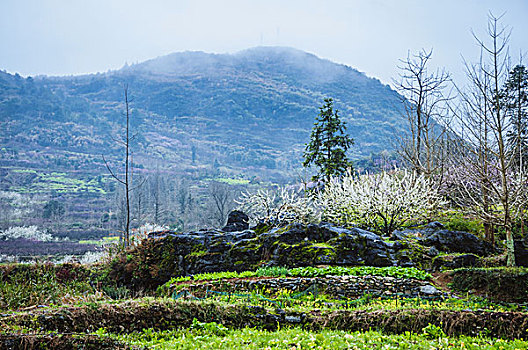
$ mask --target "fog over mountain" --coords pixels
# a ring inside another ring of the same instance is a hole
[[[0,122],[3,166],[72,169],[78,171],[103,171],[101,153],[114,160],[119,159],[120,149],[112,138],[122,132],[124,124],[123,85],[127,83],[132,100],[132,127],[138,135],[134,147],[134,164],[145,169],[155,166],[181,172],[214,167],[229,172],[283,178],[284,174],[300,167],[303,149],[318,111],[325,97],[333,97],[343,119],[347,121],[349,133],[356,141],[351,154],[356,159],[393,148],[390,140],[404,128],[405,120],[401,113],[398,94],[385,85],[348,66],[337,64],[302,51],[284,47],[258,47],[231,54],[210,54],[202,52],[175,53],[105,73],[64,77],[39,76],[25,79],[17,75],[0,72]]]

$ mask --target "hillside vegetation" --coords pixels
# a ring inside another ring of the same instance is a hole
[[[118,155],[119,148],[112,139],[123,127],[123,84],[128,84],[133,102],[132,126],[138,134],[134,161],[138,167],[148,167],[155,161],[182,171],[198,166],[225,166],[245,173],[261,168],[268,170],[258,176],[283,175],[289,170],[299,167],[301,151],[307,141],[318,107],[324,97],[333,97],[338,108],[349,125],[349,133],[357,142],[352,154],[357,158],[392,148],[390,141],[394,133],[403,128],[404,119],[399,112],[399,96],[388,87],[348,66],[340,65],[294,49],[261,47],[232,54],[218,55],[195,52],[176,53],[102,74],[64,77],[27,77],[0,73],[0,122],[4,131],[0,137],[3,166],[40,167],[59,167],[67,169],[100,170],[102,154]]]

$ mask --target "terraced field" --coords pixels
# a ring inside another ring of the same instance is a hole
[[[148,295],[118,285],[107,279],[104,265],[93,266],[66,264],[62,265],[1,265],[0,324],[0,348],[55,349],[85,348],[228,349],[448,349],[457,348],[478,349],[526,349],[528,345],[528,309],[523,303],[507,303],[467,294],[462,295],[447,289],[428,273],[412,268],[385,268],[357,267],[353,268],[313,267],[291,269],[281,268],[267,268],[239,273],[230,272],[196,275],[191,278],[175,278]],[[448,277],[457,272],[444,272],[443,277]],[[363,290],[363,294],[357,292],[359,285]]]

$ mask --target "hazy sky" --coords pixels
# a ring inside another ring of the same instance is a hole
[[[308,51],[322,57],[354,67],[387,83],[397,75],[398,59],[404,58],[409,50],[413,52],[422,48],[434,48],[433,64],[445,67],[459,80],[462,75],[462,55],[467,59],[473,59],[479,52],[470,32],[471,28],[480,36],[484,37],[488,11],[498,15],[504,13],[503,22],[513,28],[510,53],[517,58],[521,48],[528,52],[528,0],[334,0],[262,0],[172,1],[152,0],[0,0],[0,70],[27,75],[67,75],[103,71],[120,68],[125,62],[132,63],[177,51],[196,50],[219,53],[232,52],[260,45],[289,46]]]

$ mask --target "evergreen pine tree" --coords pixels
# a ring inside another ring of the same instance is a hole
[[[511,123],[511,129],[507,135],[508,148],[512,155],[517,168],[523,167],[525,170],[528,165],[528,72],[525,66],[521,65],[517,65],[509,74],[508,79],[505,84],[502,95],[505,100],[504,106]]]
[[[313,164],[318,168],[318,173],[311,178],[315,181],[329,181],[332,176],[340,176],[344,174],[348,168],[352,168],[352,162],[346,157],[346,152],[354,141],[345,133],[346,129],[345,122],[341,121],[337,110],[333,110],[333,100],[330,98],[326,98],[315,122],[311,134],[310,141],[305,147],[303,167],[307,167]]]

